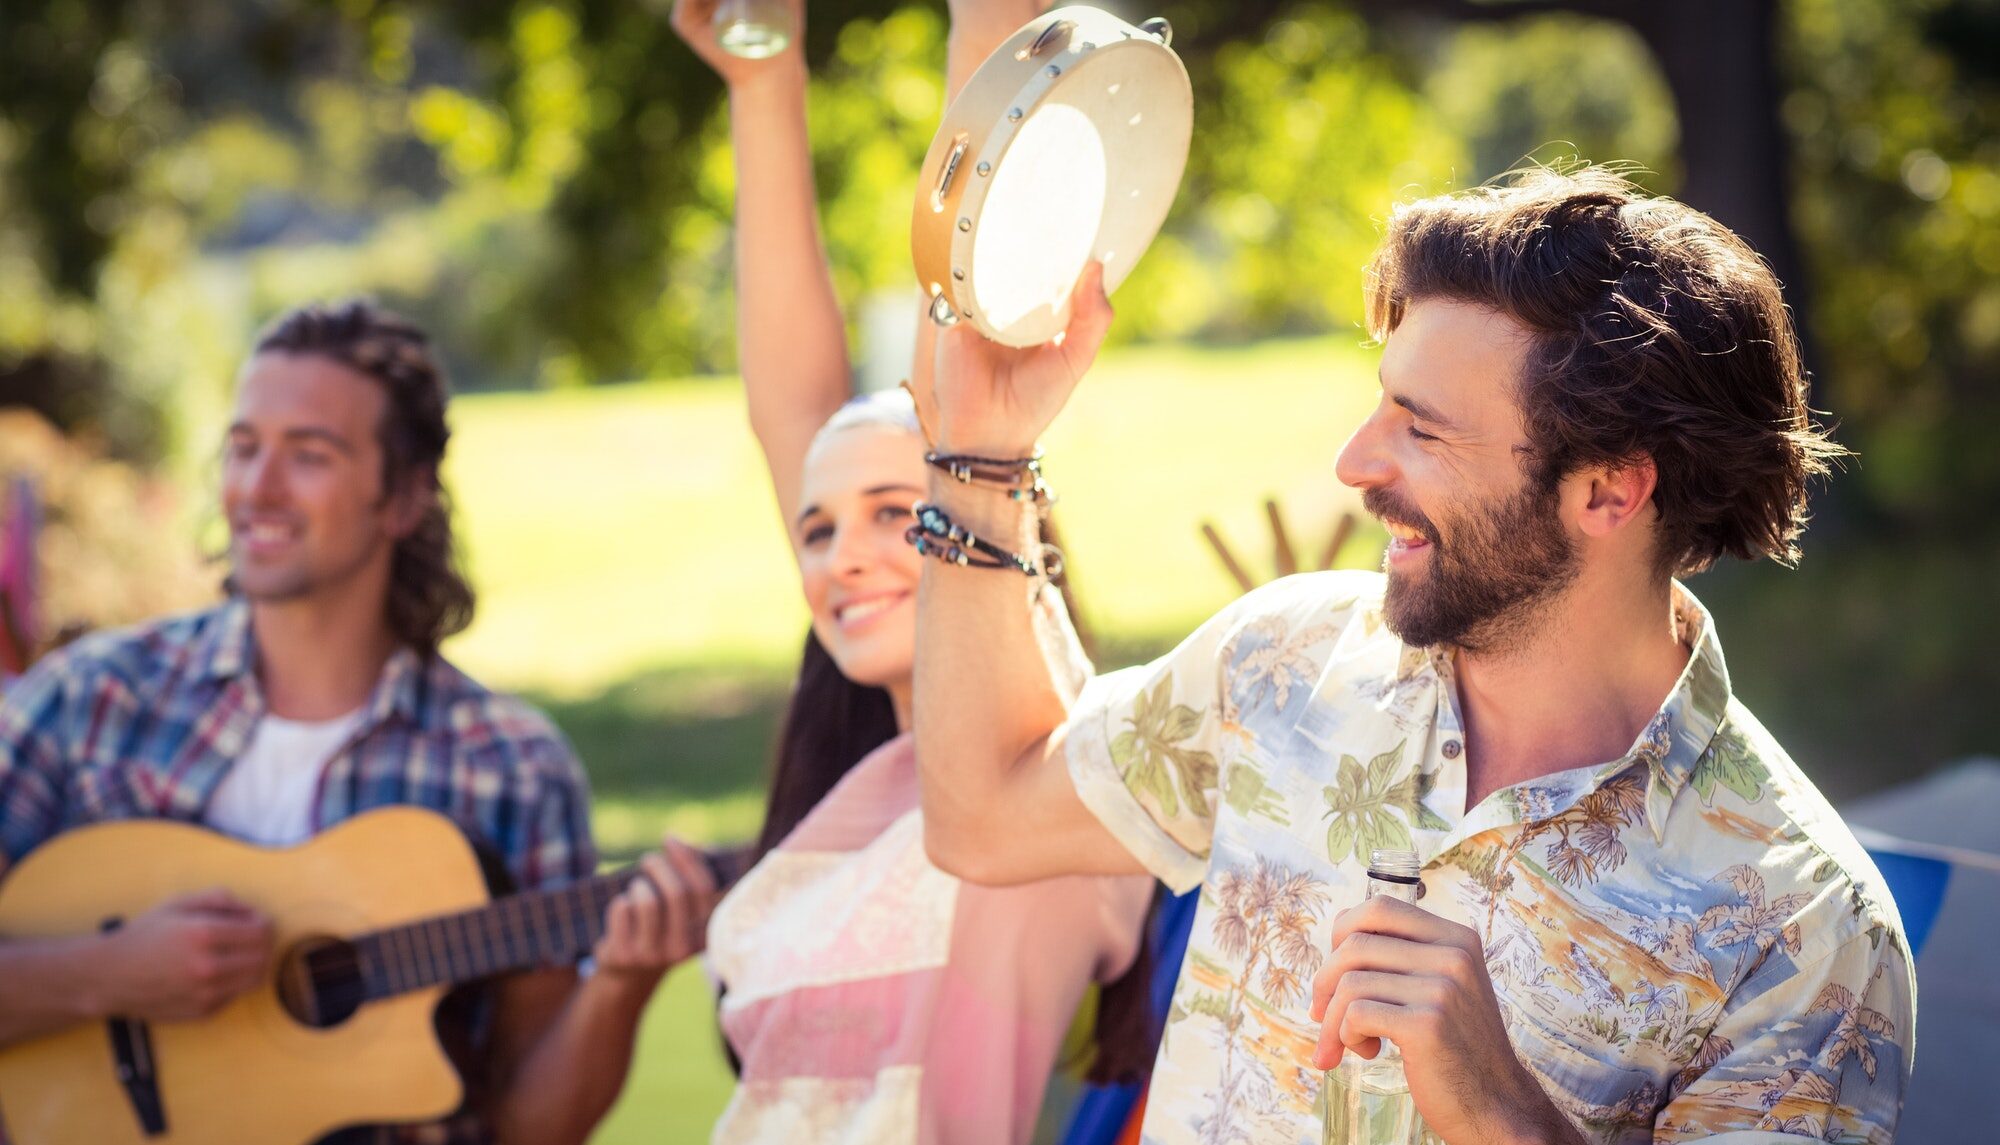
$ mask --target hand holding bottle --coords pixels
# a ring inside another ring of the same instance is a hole
[[[1486,967],[1482,943],[1475,931],[1393,898],[1376,897],[1335,916],[1331,956],[1314,979],[1311,1016],[1323,1024],[1313,1063],[1321,1069],[1332,1069],[1350,1048],[1361,1058],[1374,1059],[1386,1037],[1400,1050],[1415,1107],[1430,1131],[1450,1145],[1470,1145],[1475,1142],[1548,1142],[1581,1145],[1584,1139],[1553,1105],[1537,1080],[1515,1056]]]

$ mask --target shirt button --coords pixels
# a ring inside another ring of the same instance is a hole
[[[1460,741],[1453,739],[1447,739],[1442,746],[1442,753],[1446,759],[1456,759],[1462,751]]]

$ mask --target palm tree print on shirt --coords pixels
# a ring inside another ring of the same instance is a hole
[[[1213,753],[1182,746],[1199,732],[1204,716],[1204,711],[1173,702],[1172,673],[1165,674],[1154,688],[1139,695],[1126,729],[1110,745],[1110,757],[1121,773],[1128,789],[1139,795],[1150,795],[1168,820],[1180,816],[1181,798],[1185,798],[1190,808],[1199,811],[1217,782],[1218,766]]]
[[[1243,962],[1229,989],[1223,1020],[1224,1058],[1216,1111],[1204,1120],[1206,1136],[1225,1141],[1229,1136],[1228,1127],[1237,1115],[1252,1111],[1240,1108],[1246,1087],[1229,1083],[1239,1075],[1235,1056],[1238,1037],[1254,989],[1265,1006],[1280,1007],[1305,999],[1311,977],[1324,959],[1311,934],[1330,898],[1325,885],[1310,875],[1260,857],[1253,869],[1231,868],[1210,883],[1217,907],[1210,928],[1221,953]]]
[[[1793,892],[1766,903],[1766,885],[1762,875],[1749,865],[1739,864],[1724,871],[1721,878],[1737,891],[1738,901],[1714,906],[1702,913],[1697,924],[1711,945],[1718,947],[1741,946],[1730,981],[1735,981],[1751,951],[1762,952],[1781,942],[1788,953],[1795,955],[1801,951],[1801,931],[1794,917],[1812,898],[1808,892]]]
[[[1511,864],[1532,841],[1554,835],[1545,857],[1548,872],[1567,886],[1596,883],[1602,875],[1621,867],[1628,855],[1621,836],[1624,829],[1639,822],[1644,815],[1646,774],[1643,768],[1630,768],[1606,781],[1565,812],[1522,826],[1501,854],[1490,875],[1486,934],[1492,934],[1495,913],[1505,891],[1512,885]]]
[[[1243,703],[1253,707],[1268,697],[1281,712],[1289,705],[1293,689],[1309,689],[1321,670],[1321,662],[1307,653],[1315,645],[1337,639],[1338,631],[1332,624],[1321,623],[1308,626],[1294,636],[1288,636],[1288,626],[1283,617],[1269,616],[1256,620],[1231,638],[1221,651],[1221,662],[1233,666],[1229,685],[1224,691],[1222,719],[1228,724],[1240,724],[1240,711],[1236,696],[1239,689],[1245,692]],[[1261,638],[1265,643],[1238,659],[1238,649],[1244,638]]]
[[[1836,1015],[1836,1023],[1826,1043],[1822,1061],[1839,1079],[1841,1064],[1851,1055],[1856,1058],[1871,1082],[1875,1079],[1878,1066],[1873,1040],[1894,1041],[1897,1027],[1886,1015],[1863,1004],[1850,989],[1837,983],[1827,983],[1821,990],[1808,1010],[1807,1014],[1832,1013]],[[1881,971],[1879,965],[1873,977],[1880,978]],[[1836,1080],[1836,1097],[1840,1087]]]

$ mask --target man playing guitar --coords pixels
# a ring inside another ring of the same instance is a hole
[[[559,887],[595,871],[585,776],[566,742],[541,712],[474,682],[438,655],[438,643],[470,622],[474,596],[454,566],[448,500],[438,477],[445,447],[447,384],[424,335],[407,321],[365,302],[294,310],[267,328],[242,374],[222,461],[222,506],[229,526],[229,600],[214,608],[85,639],[47,658],[12,688],[0,708],[0,873],[59,832],[94,821],[152,816],[195,822],[262,845],[289,846],[370,808],[409,803],[449,815],[520,891]],[[638,1018],[666,967],[698,950],[717,882],[696,851],[669,842],[612,903],[589,976],[562,965],[515,975],[446,1003],[463,1017],[467,1106],[439,1124],[343,1131],[341,1141],[581,1143],[612,1104],[627,1075]],[[0,942],[0,1046],[108,1016],[175,1022],[209,1015],[265,978],[273,953],[270,921],[220,887],[163,903],[106,935]]]

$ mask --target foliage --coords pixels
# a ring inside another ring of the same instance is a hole
[[[1812,273],[1816,309],[1809,317],[1829,347],[1824,368],[1834,379],[1843,434],[1862,456],[1853,480],[1872,506],[1908,527],[1992,530],[1991,499],[2000,492],[2000,454],[1988,442],[2000,404],[2000,232],[2000,48],[2000,8],[1968,0],[1796,0],[1791,4],[1790,89],[1781,108],[1793,136],[1796,215]]]
[[[214,599],[219,579],[201,563],[185,542],[187,524],[173,488],[65,438],[31,412],[0,410],[0,472],[31,479],[42,522],[37,540],[39,632],[24,634],[42,646],[86,628],[132,623]]]

